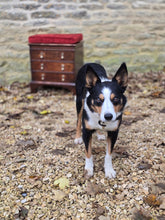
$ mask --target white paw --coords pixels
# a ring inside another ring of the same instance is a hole
[[[83,142],[82,138],[80,137],[81,138],[76,138],[74,141],[75,144],[82,144]]]
[[[105,177],[111,179],[116,177],[116,173],[113,168],[109,169],[110,168],[106,168],[105,171]]]
[[[116,174],[116,173],[113,168],[112,163],[112,156],[107,153],[109,152],[106,152],[105,160],[104,167],[105,173],[105,177],[110,178],[108,179],[115,178]]]
[[[88,178],[92,177],[93,175],[93,169],[87,169],[89,170],[85,169],[85,177]]]
[[[86,158],[85,161],[85,175],[86,177],[90,177],[93,176],[93,158],[91,155],[91,158]]]
[[[97,134],[97,139],[100,140],[105,140],[105,135],[99,134],[97,132],[96,136]]]

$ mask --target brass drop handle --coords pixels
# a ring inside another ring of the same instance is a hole
[[[61,64],[61,71],[64,71],[65,69],[65,64]]]
[[[42,71],[44,68],[44,63],[41,63],[40,68]]]
[[[61,59],[64,59],[64,52],[61,52]]]
[[[45,80],[45,74],[41,74],[41,79],[42,81]]]
[[[61,80],[64,81],[65,81],[65,75],[62,75],[62,76]]]
[[[44,58],[44,54],[41,50],[40,54],[40,58],[43,59]]]

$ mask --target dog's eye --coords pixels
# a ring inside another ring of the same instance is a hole
[[[104,100],[100,99],[101,98],[97,98],[96,97],[95,102],[97,105],[101,105],[102,104]]]
[[[113,102],[114,105],[116,105],[120,103],[120,98],[116,97],[114,97]]]

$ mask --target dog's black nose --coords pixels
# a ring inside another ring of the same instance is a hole
[[[113,117],[114,116],[110,113],[106,113],[104,116],[107,121],[110,121]]]

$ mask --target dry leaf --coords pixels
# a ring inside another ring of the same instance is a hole
[[[95,201],[92,205],[92,208],[96,209],[96,214],[99,215],[99,216],[104,214],[105,212],[105,208],[100,205],[96,202]]]
[[[25,113],[24,112],[24,110],[15,110],[15,112],[9,113],[8,118],[11,119],[20,119],[21,114]]]
[[[160,109],[160,113],[165,113],[165,109],[164,107],[161,111]]]
[[[141,170],[147,170],[151,168],[153,166],[147,162],[142,161],[142,162],[138,164],[137,168]]]
[[[151,185],[150,189],[150,193],[156,195],[160,195],[164,193],[165,193],[165,185],[162,181],[162,184],[161,182],[153,185]]]
[[[156,195],[152,194],[150,194],[144,198],[144,202],[151,206],[157,207],[155,206],[160,206],[161,202],[156,198]]]
[[[63,177],[60,178],[54,181],[54,185],[57,186],[59,186],[60,189],[65,189],[63,188],[69,187],[69,180],[67,178]]]
[[[48,110],[44,110],[40,112],[40,115],[44,115],[49,114],[52,112]]]
[[[16,219],[26,219],[27,216],[29,211],[28,209],[24,207],[20,207],[19,214],[18,213],[18,218]],[[16,217],[16,216],[15,215],[15,217]]]
[[[159,208],[163,210],[165,210],[165,195],[163,195],[165,194],[161,195],[160,199],[161,203],[160,207]]]
[[[54,149],[56,150],[52,150],[51,153],[55,155],[65,155],[66,154],[66,150],[64,149]]]
[[[28,97],[27,95],[27,99],[33,99],[35,97],[33,95],[29,95]]]
[[[128,111],[126,111],[125,110],[124,115],[132,115],[132,113]]]
[[[1,86],[0,89],[0,91],[5,91],[5,88]]]
[[[126,150],[126,148],[122,147],[123,148],[114,149],[114,152],[112,153],[116,154],[117,157],[126,158],[130,157],[129,156],[129,155]]]
[[[88,183],[87,188],[86,186],[86,191],[88,195],[95,195],[103,192],[103,190],[100,186],[93,183]]]
[[[0,160],[3,160],[4,158],[1,154],[0,156]]]
[[[152,93],[151,92],[151,96],[155,98],[159,98],[161,95],[162,91],[157,91]]]
[[[131,219],[136,220],[153,220],[153,219],[146,210],[142,209],[138,210],[135,210],[133,214],[133,218]]]
[[[31,149],[36,149],[37,147],[37,146],[34,140],[32,139],[29,139],[25,140],[20,140],[16,142],[16,145],[19,146],[24,147],[22,148],[26,150]]]
[[[35,181],[36,181],[42,178],[42,176],[31,175],[30,177],[29,175],[29,178],[34,180]]]
[[[64,193],[64,192],[60,190],[56,190],[55,192],[54,190],[54,195],[53,200],[57,201],[61,201],[66,197],[66,193]]]
[[[70,135],[69,134],[68,132],[58,132],[57,131],[56,136],[62,137],[66,137]]]
[[[23,131],[19,133],[22,135],[27,135],[29,133],[27,131]]]
[[[98,154],[102,152],[105,152],[105,147],[96,147],[98,148],[93,148],[92,151],[93,154]]]

